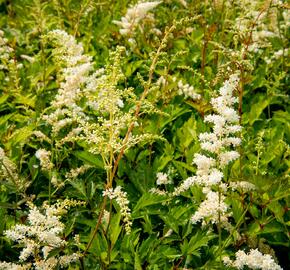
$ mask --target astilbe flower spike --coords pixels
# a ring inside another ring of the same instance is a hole
[[[60,220],[62,215],[65,214],[68,208],[82,204],[82,202],[71,200],[66,200],[50,206],[45,204],[44,203],[42,208],[38,208],[31,203],[29,205],[30,208],[27,219],[27,224],[17,224],[13,227],[5,232],[6,237],[19,244],[23,247],[19,257],[19,264],[4,262],[0,262],[0,270],[21,269],[31,269],[52,270],[57,268],[57,266],[64,267],[76,261],[80,258],[80,253],[75,253],[50,256],[51,251],[56,248],[67,248],[68,242],[61,237],[64,230],[65,226]]]
[[[47,34],[46,39],[51,42],[55,47],[52,51],[53,56],[59,69],[58,75],[60,83],[60,87],[47,112],[42,118],[51,128],[58,148],[61,148],[65,143],[69,142],[82,141],[88,146],[88,151],[94,154],[100,154],[107,159],[107,154],[115,154],[119,152],[123,149],[123,133],[132,122],[136,122],[134,106],[139,100],[134,93],[133,88],[119,88],[119,82],[125,78],[121,68],[122,60],[122,55],[126,48],[118,46],[115,51],[110,53],[110,62],[103,68],[93,71],[93,65],[90,57],[83,54],[83,48],[81,44],[76,42],[74,37],[61,30],[55,30]],[[151,141],[160,137],[150,134],[130,134],[125,146],[125,150],[142,141]],[[62,132],[64,127],[67,132]]]
[[[122,191],[120,186],[117,186],[115,189],[111,188],[104,191],[103,192],[103,196],[108,196],[110,200],[115,199],[120,208],[121,214],[121,215],[123,218],[125,225],[125,230],[128,235],[131,231],[131,227],[132,223],[131,218],[131,211],[128,205],[129,204],[129,200],[127,198],[127,193],[123,191]]]
[[[162,2],[158,1],[155,1],[157,2],[140,2],[138,3],[134,6],[128,9],[127,12],[125,16],[121,18],[121,21],[114,21],[112,22],[121,27],[120,31],[119,29],[121,35],[126,36],[130,36],[141,21],[147,16],[148,16],[148,12],[153,9]]]
[[[241,139],[234,135],[242,130],[239,124],[239,115],[233,107],[239,100],[234,96],[234,92],[238,85],[239,79],[239,75],[236,73],[231,75],[219,90],[219,96],[210,100],[215,113],[205,117],[204,121],[213,125],[212,132],[206,132],[199,135],[199,139],[201,144],[201,148],[204,153],[197,153],[194,157],[193,162],[197,167],[196,175],[188,178],[178,187],[174,190],[173,195],[178,195],[187,190],[192,186],[196,184],[202,187],[205,194],[205,199],[190,220],[194,223],[202,221],[203,224],[220,222],[227,226],[227,218],[231,214],[227,212],[229,208],[225,202],[225,196],[216,192],[217,186],[221,192],[226,192],[227,186],[222,181],[224,176],[223,169],[231,162],[235,160],[239,157],[239,153],[233,149],[241,143]]]
[[[235,253],[236,259],[232,260],[228,257],[227,256],[223,257],[223,261],[226,266],[232,267],[238,269],[244,269],[245,266],[251,269],[270,270],[282,270],[282,269],[274,260],[271,255],[267,254],[263,254],[257,249],[251,249],[249,253],[247,255],[244,251],[240,250]]]

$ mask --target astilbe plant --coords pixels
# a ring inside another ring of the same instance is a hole
[[[289,170],[280,159],[289,157],[287,114],[281,88],[287,85],[287,69],[289,9],[283,1],[164,1],[136,2],[119,15],[119,9],[127,4],[123,1],[95,3],[91,1],[34,1],[32,23],[13,15],[23,10],[22,1],[8,2],[7,7],[9,26],[0,31],[0,60],[1,92],[5,96],[0,98],[1,113],[7,114],[0,119],[3,137],[0,148],[1,214],[6,219],[0,227],[5,232],[0,244],[4,251],[16,255],[0,263],[0,269],[92,269],[182,269],[233,269],[281,270],[273,246],[280,252],[286,245],[288,220],[286,199],[281,187],[264,192],[256,183],[261,173],[261,186],[271,170],[288,178]],[[265,150],[274,138],[279,136],[281,148],[268,151],[277,155],[275,163],[268,165]],[[65,197],[73,197],[86,201],[87,206],[77,213],[70,213],[67,208],[85,204],[74,200],[54,201]],[[29,130],[28,136],[20,136],[26,124]],[[168,28],[172,17],[182,19]],[[223,84],[215,95],[212,91],[222,80]],[[246,100],[253,97],[259,97],[259,104]],[[15,42],[4,37],[15,34]],[[182,30],[177,29],[184,24],[191,24]],[[157,187],[151,188],[155,175]],[[149,134],[147,129],[163,136]],[[65,215],[70,226],[64,225]],[[264,117],[265,105],[269,114]],[[23,69],[19,59],[25,60]],[[279,179],[274,178],[272,183],[279,183]],[[81,233],[73,238],[70,233]],[[27,202],[28,211],[23,205]]]
[[[47,270],[56,269],[58,266],[62,268],[67,266],[79,259],[81,255],[79,252],[68,252],[69,242],[63,239],[63,235],[65,226],[60,220],[63,215],[67,213],[68,209],[82,204],[84,203],[68,199],[53,205],[44,204],[40,209],[31,203],[28,204],[29,208],[29,212],[27,218],[27,224],[17,224],[10,229],[5,231],[6,237],[24,247],[20,253],[19,258],[20,265],[8,262],[0,262],[0,269],[38,269]],[[54,255],[49,253],[58,249],[61,250]],[[76,241],[73,245],[78,245]]]
[[[235,150],[241,143],[240,133],[242,128],[239,124],[239,116],[234,106],[239,100],[235,97],[239,84],[239,72],[232,74],[219,90],[219,95],[211,100],[211,104],[215,114],[207,115],[203,122],[213,124],[212,132],[207,132],[199,134],[199,139],[202,152],[195,154],[193,161],[197,168],[196,175],[185,179],[182,184],[175,188],[172,193],[156,188],[151,189],[152,193],[162,196],[179,196],[194,186],[201,187],[204,194],[204,198],[201,202],[191,218],[191,223],[194,224],[201,222],[202,226],[207,228],[211,225],[216,225],[219,236],[219,247],[216,255],[221,257],[221,254],[226,246],[222,242],[222,229],[229,231],[231,238],[232,233],[237,233],[229,220],[232,214],[230,205],[226,201],[232,191],[240,190],[245,193],[255,190],[255,186],[251,183],[244,181],[234,182],[230,182],[224,177],[227,172],[227,167],[234,161],[239,158],[239,153]],[[252,250],[248,256],[241,250],[236,253],[237,257],[236,261],[232,261],[227,257],[223,258],[225,264],[233,268],[242,269],[246,265],[252,269],[282,269],[269,254],[264,255],[257,250]],[[167,174],[157,173],[157,185],[166,185],[170,184]]]
[[[110,63],[104,68],[92,72],[92,63],[90,57],[83,55],[83,49],[81,44],[77,44],[74,38],[63,31],[56,30],[48,33],[47,38],[53,42],[56,47],[53,51],[56,60],[61,68],[60,73],[61,87],[51,105],[49,114],[42,115],[45,122],[51,126],[54,135],[57,141],[56,146],[61,147],[64,143],[69,142],[80,141],[86,144],[90,152],[94,154],[101,154],[104,160],[106,165],[111,166],[109,159],[109,155],[119,153],[122,147],[123,135],[127,127],[133,122],[137,123],[134,114],[135,113],[134,106],[138,102],[132,88],[119,89],[118,85],[124,78],[121,68],[121,55],[124,51],[124,47],[119,47],[111,54]],[[155,137],[149,134],[137,135],[130,135],[125,147],[127,149],[141,141],[155,139]],[[71,131],[64,137],[62,137],[61,128],[70,127]]]
[[[121,213],[125,223],[125,229],[129,234],[131,223],[126,192],[122,192],[119,186],[112,190],[114,176],[121,155],[133,146],[141,142],[150,142],[160,138],[159,136],[146,133],[132,133],[133,126],[138,126],[138,114],[142,109],[142,113],[151,113],[153,106],[150,102],[145,100],[145,94],[140,102],[132,89],[120,86],[124,78],[121,66],[124,47],[117,47],[115,51],[111,53],[109,63],[103,68],[93,71],[93,64],[91,58],[83,54],[83,46],[77,43],[74,37],[61,30],[55,30],[48,33],[44,38],[46,42],[50,42],[54,45],[52,55],[56,62],[60,87],[50,106],[41,118],[45,125],[51,129],[51,135],[45,135],[54,147],[52,151],[60,153],[66,149],[66,145],[79,145],[95,156],[100,155],[102,159],[107,178],[104,182],[105,187],[104,196],[117,201],[121,208]],[[64,184],[56,176],[56,167],[53,163],[55,156],[50,150],[38,149],[35,154],[43,171],[48,174],[49,182],[49,198],[51,193],[51,183],[58,189]],[[78,168],[73,168],[65,174],[65,181],[70,182],[89,167],[85,165]],[[44,134],[39,130],[37,134]]]

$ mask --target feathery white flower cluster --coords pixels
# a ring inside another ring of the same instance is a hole
[[[243,34],[248,33],[253,30],[252,28],[253,22],[257,19],[259,19],[259,24],[265,15],[264,14],[259,12],[259,8],[261,7],[261,1],[244,0],[239,3],[237,3],[240,9],[240,14],[236,18],[234,26],[234,29],[236,29],[240,35],[245,35]]]
[[[131,211],[129,207],[128,208],[129,201],[127,198],[127,193],[123,191],[122,191],[120,186],[117,186],[115,189],[111,188],[104,191],[103,192],[103,196],[108,196],[111,200],[114,199],[115,199],[119,206],[120,207],[121,215],[123,218],[125,225],[125,230],[128,235],[131,231],[132,222],[131,219]]]
[[[42,141],[46,141],[50,143],[51,143],[51,140],[42,132],[37,130],[33,132],[33,135],[42,142]]]
[[[50,161],[51,153],[51,152],[44,149],[38,149],[35,154],[36,158],[40,160],[40,164],[43,170],[45,171],[49,171],[54,167],[53,163]]]
[[[167,185],[173,184],[173,180],[176,175],[176,171],[174,167],[173,166],[169,166],[166,173],[158,172],[156,175],[157,178],[156,181],[157,186],[163,186],[163,189],[159,188],[151,188],[149,191],[150,193],[162,196],[169,195],[169,196],[172,195],[170,192],[165,189]]]
[[[211,99],[211,103],[216,114],[209,115],[205,117],[204,121],[213,124],[213,132],[200,134],[199,139],[201,143],[201,149],[202,149],[210,153],[214,158],[204,155],[196,154],[193,162],[197,165],[197,169],[195,182],[206,187],[203,191],[207,193],[205,201],[203,201],[192,218],[192,222],[208,219],[213,223],[217,223],[219,219],[225,226],[227,223],[227,218],[229,215],[227,212],[228,208],[224,201],[225,197],[217,192],[211,190],[211,186],[218,185],[224,189],[227,187],[222,183],[223,175],[222,169],[231,162],[239,157],[239,153],[229,148],[239,146],[241,140],[233,135],[241,130],[241,127],[238,125],[239,119],[237,112],[233,109],[233,105],[238,102],[238,99],[233,96],[234,91],[237,88],[239,80],[238,74],[233,74],[223,85],[219,91],[219,96]],[[208,209],[212,211],[205,211]]]
[[[88,122],[83,121],[80,125],[82,132],[78,137],[87,143],[90,148],[90,152],[96,154],[102,154],[106,155],[112,151],[115,153],[119,152],[123,147],[123,137],[120,135],[134,122],[136,122],[134,118],[134,109],[132,105],[137,103],[137,98],[133,92],[133,88],[122,89],[118,88],[118,82],[124,78],[121,68],[121,55],[124,50],[124,47],[118,47],[115,52],[111,53],[111,57],[112,65],[107,65],[101,76],[95,77],[91,76],[88,82],[87,87],[88,91],[86,95],[87,104],[96,120]],[[134,135],[131,133],[126,144],[126,150],[141,141],[152,141],[155,137],[149,134]]]
[[[239,117],[236,111],[232,108],[234,103],[238,102],[237,98],[233,97],[233,92],[237,87],[239,78],[237,74],[230,75],[230,77],[219,90],[220,95],[216,98],[211,98],[211,103],[216,114],[209,115],[205,117],[204,121],[213,124],[213,132],[209,133],[207,132],[199,134],[199,139],[201,143],[201,149],[211,154],[211,156],[197,153],[194,157],[193,162],[197,167],[196,176],[191,177],[186,180],[181,187],[178,187],[174,195],[178,195],[178,189],[182,192],[188,189],[192,185],[196,183],[200,185],[207,186],[209,187],[221,183],[223,176],[222,169],[232,161],[238,158],[239,156],[238,152],[229,149],[238,146],[241,142],[240,138],[235,137],[233,134],[241,131],[241,127],[238,125]]]
[[[166,86],[168,84],[168,80],[167,79],[166,80],[164,76],[160,76],[156,82],[157,85],[160,86]]]
[[[35,62],[35,58],[28,55],[25,55],[24,54],[20,55],[21,58],[28,61],[28,62],[33,63]]]
[[[52,185],[56,188],[58,189],[64,187],[65,183],[61,178],[57,172],[58,171],[53,170],[55,171],[52,171],[51,177],[51,181],[50,179]]]
[[[134,32],[137,27],[140,23],[140,21],[144,20],[146,18],[150,17],[150,14],[148,14],[149,11],[153,9],[158,5],[162,2],[161,1],[158,1],[154,2],[140,2],[138,3],[134,6],[128,9],[126,15],[120,19],[122,20],[120,21],[113,21],[113,22],[122,28],[119,31],[121,35],[126,36],[131,36]]]
[[[178,94],[180,95],[184,95],[186,99],[187,97],[194,99],[192,100],[197,100],[201,98],[201,95],[200,95],[194,90],[193,86],[188,85],[190,84],[185,84],[181,81],[183,80],[179,80],[177,85],[178,87]]]
[[[289,49],[287,48],[283,49],[281,49],[279,50],[274,52],[272,56],[268,57],[265,57],[264,59],[267,64],[271,64],[273,62],[282,58],[283,57],[288,57],[289,55]]]
[[[84,49],[81,43],[77,43],[75,39],[72,35],[67,34],[66,32],[62,30],[57,29],[49,32],[46,38],[47,38],[52,41],[57,49],[53,50],[54,57],[57,57],[61,63],[64,63],[67,67],[76,67],[81,63],[85,64],[86,66],[91,61],[91,57],[88,56],[83,54]],[[70,70],[69,68],[67,69]]]
[[[160,97],[165,99],[164,95],[164,91],[163,93],[164,89],[166,92],[165,96],[169,98],[173,98],[174,96],[179,95],[184,96],[185,99],[189,98],[193,100],[199,100],[201,99],[201,95],[197,93],[193,86],[189,85],[188,83],[184,83],[180,78],[179,80],[176,76],[172,76],[166,73],[166,77],[162,76],[160,76],[156,82],[156,85],[162,88],[162,91]]]
[[[31,269],[31,265],[30,264],[20,265],[14,263],[6,262],[0,262],[0,270],[27,270]]]
[[[169,193],[165,190],[160,189],[156,188],[152,188],[148,191],[153,194],[155,194],[161,196],[169,195],[167,194]]]
[[[10,61],[13,61],[10,54],[14,51],[13,50],[8,44],[8,40],[4,37],[4,33],[1,29],[0,31],[0,59],[3,63],[0,66],[0,71],[1,69],[5,69],[7,68],[5,64],[6,64]]]
[[[108,224],[109,226],[110,216],[110,212],[106,210],[105,209],[103,215],[102,219],[102,223],[105,228],[107,228]]]
[[[68,172],[67,172],[65,176],[67,180],[71,180],[76,179],[79,175],[84,173],[90,168],[92,167],[89,165],[83,165],[83,166],[73,169],[72,169]]]
[[[233,94],[238,85],[239,79],[238,74],[232,74],[219,90],[219,96],[210,100],[213,108],[216,113],[206,116],[204,121],[213,124],[213,128],[211,133],[206,132],[199,135],[199,139],[201,143],[201,148],[208,155],[200,154],[195,154],[193,162],[197,167],[196,175],[188,178],[179,187],[175,188],[173,195],[178,195],[191,187],[192,185],[197,184],[203,187],[203,191],[206,195],[205,201],[203,201],[191,219],[193,223],[203,220],[204,221],[215,223],[220,219],[225,226],[228,215],[228,208],[224,201],[226,197],[211,188],[218,186],[221,192],[224,192],[227,188],[226,184],[222,183],[223,175],[222,171],[225,166],[239,157],[238,152],[230,149],[239,145],[241,141],[240,138],[235,137],[234,134],[240,131],[241,127],[238,125],[239,117],[237,113],[233,108],[238,99],[233,96]]]
[[[234,27],[233,27],[237,34],[244,38],[250,35],[251,39],[251,43],[248,47],[248,52],[258,53],[263,51],[263,49],[269,48],[273,47],[270,41],[271,38],[280,38],[288,41],[287,35],[287,31],[284,30],[289,28],[289,10],[285,9],[281,3],[274,3],[275,1],[264,3],[264,1],[258,1],[244,0],[236,3],[239,5],[240,12],[239,16],[237,16]],[[270,57],[265,61],[271,61],[276,57]],[[267,9],[264,7],[268,7]]]
[[[60,66],[62,67],[61,72],[61,77],[65,79],[61,84],[57,94],[51,105],[52,113],[43,116],[43,119],[47,121],[52,127],[52,133],[57,134],[62,128],[86,117],[81,107],[77,105],[78,102],[82,96],[82,86],[86,81],[92,68],[91,58],[83,54],[83,49],[82,45],[77,43],[73,36],[69,35],[64,31],[60,30],[55,30],[48,33],[47,39],[53,42],[56,48],[53,50],[53,54],[58,61]]]
[[[249,182],[245,181],[241,181],[239,182],[233,182],[229,183],[229,189],[230,187],[233,191],[238,190],[242,190],[240,191],[245,192],[254,191],[256,189],[255,185]]]
[[[172,180],[170,178],[169,174],[160,172],[156,174],[157,180],[156,178],[156,183],[158,186],[172,184]],[[168,192],[166,190],[157,188],[151,188],[149,191],[150,193],[155,194],[161,196],[168,195]]]
[[[221,195],[220,199],[219,196],[218,192],[209,191],[206,195],[206,199],[201,203],[198,209],[195,213],[191,218],[191,222],[194,224],[198,222],[202,221],[202,225],[206,225],[209,220],[212,224],[216,224],[220,222],[225,226],[227,226],[227,221],[229,214],[227,213],[228,211],[228,207],[226,203],[224,202],[225,198],[225,196]]]
[[[157,176],[156,184],[159,185],[166,185],[172,183],[171,179],[170,179],[168,174],[160,172],[158,172],[156,176]]]
[[[80,254],[77,253],[60,255],[49,256],[51,251],[57,248],[65,248],[69,243],[61,237],[64,229],[64,224],[60,221],[61,215],[63,215],[69,207],[81,204],[81,202],[66,200],[51,206],[44,204],[41,210],[32,204],[29,205],[30,208],[27,219],[28,225],[20,224],[15,225],[12,229],[5,231],[6,237],[23,246],[23,248],[20,254],[19,259],[21,265],[18,267],[25,267],[20,269],[27,269],[26,266],[30,269],[48,270],[55,269],[59,266],[64,267],[74,262],[80,258]],[[9,269],[9,263],[3,262],[5,263],[0,264],[1,269]],[[34,268],[29,268],[32,264]]]
[[[23,67],[23,63],[18,63],[15,56],[15,52],[13,48],[9,45],[8,40],[4,37],[4,33],[1,29],[0,32],[0,71],[4,71],[8,73],[5,77],[4,82],[13,82],[14,86],[13,85],[14,89],[12,90],[19,90],[20,87],[18,83],[19,81],[18,71]]]
[[[118,153],[124,147],[123,142],[123,135],[125,130],[135,121],[134,117],[135,113],[134,106],[137,102],[137,98],[132,88],[119,89],[118,83],[125,78],[121,66],[122,54],[126,48],[118,46],[115,51],[110,54],[110,62],[107,66],[92,73],[92,65],[91,58],[83,55],[83,47],[75,41],[74,37],[69,35],[63,31],[56,30],[51,32],[47,36],[48,40],[52,41],[56,47],[53,51],[53,55],[59,60],[59,64],[63,81],[57,94],[50,108],[50,114],[44,115],[43,118],[48,124],[52,126],[52,132],[57,139],[56,146],[59,147],[68,142],[82,141],[86,143],[91,153],[105,155]],[[135,135],[131,134],[125,145],[125,150],[142,141],[151,141],[157,138],[156,136],[148,134]],[[60,131],[65,127],[66,129],[65,136]]]
[[[238,269],[244,269],[244,267],[247,267],[251,269],[272,270],[282,270],[282,269],[274,260],[271,255],[267,254],[263,254],[257,249],[251,249],[249,253],[247,255],[244,251],[240,250],[235,254],[236,258],[233,262],[229,257],[223,257],[223,261],[226,266],[231,267]]]

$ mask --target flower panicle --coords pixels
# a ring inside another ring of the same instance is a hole
[[[236,269],[243,269],[245,266],[250,268],[251,269],[272,270],[282,270],[282,269],[269,254],[263,254],[257,249],[252,249],[247,253],[246,253],[242,250],[237,251],[235,254],[236,259],[235,260],[231,260],[228,256],[223,257],[223,261],[226,266],[235,268]]]
[[[125,16],[122,17],[120,21],[113,20],[115,21],[112,22],[120,27],[119,31],[122,36],[129,36],[133,35],[135,30],[143,19],[150,17],[148,13],[162,2],[160,1],[155,1],[153,2],[139,2],[134,6],[128,9]],[[130,42],[133,42],[132,38]],[[157,30],[158,33],[158,29],[154,29]]]
[[[63,201],[60,201],[53,205],[44,204],[40,209],[31,203],[28,204],[30,209],[27,218],[27,224],[17,224],[10,229],[5,231],[6,237],[19,244],[24,247],[20,253],[19,260],[20,264],[13,264],[5,262],[0,262],[0,269],[31,269],[31,264],[37,269],[56,269],[57,265],[64,267],[74,262],[79,259],[81,255],[77,252],[63,255],[50,255],[51,251],[56,248],[64,248],[68,247],[68,242],[61,237],[64,230],[65,226],[60,220],[62,215],[71,207],[84,204],[81,202],[67,199]]]
[[[115,199],[120,208],[121,214],[121,215],[125,224],[125,230],[127,234],[130,234],[131,230],[132,223],[131,218],[131,210],[128,205],[129,205],[129,201],[127,198],[127,193],[123,191],[122,190],[120,186],[118,186],[114,189],[112,188],[106,189],[108,190],[103,191],[103,196],[108,196],[111,200]]]

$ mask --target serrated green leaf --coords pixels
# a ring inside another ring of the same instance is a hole
[[[74,155],[85,162],[98,168],[103,168],[104,166],[102,161],[100,157],[93,154],[89,152],[85,151],[74,151],[73,154]]]
[[[151,205],[159,204],[168,200],[170,200],[169,199],[163,196],[156,196],[156,194],[146,193],[141,196],[141,197],[138,201],[133,211],[133,215],[141,209]]]

